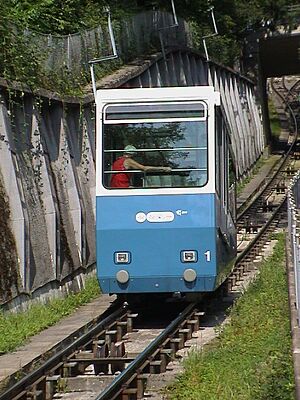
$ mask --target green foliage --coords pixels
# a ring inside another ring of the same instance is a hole
[[[12,25],[7,12],[7,7],[4,7],[4,12],[0,14],[0,35],[1,39],[0,54],[0,69],[2,76],[13,76],[20,79],[25,75],[22,75],[33,71],[27,70],[29,68],[34,69],[34,65],[30,66],[24,66],[24,52],[25,44],[23,38],[18,39],[18,27]]]
[[[86,281],[85,288],[79,293],[70,295],[64,299],[56,299],[51,301],[46,305],[36,304],[30,307],[28,311],[24,312],[10,313],[0,313],[0,352],[7,352],[12,351],[17,347],[24,343],[29,337],[40,332],[42,330],[57,323],[60,319],[70,314],[80,306],[90,301],[99,295],[100,292],[98,283],[96,278],[91,278]]]
[[[14,21],[19,21],[24,26],[44,33],[59,34],[65,35],[77,32],[84,29],[88,29],[107,21],[104,8],[110,6],[115,19],[120,20],[126,15],[130,15],[138,10],[138,8],[135,1],[124,1],[120,2],[111,0],[108,1],[104,0],[28,0],[24,1],[12,0],[11,3],[7,3],[10,15]]]
[[[95,2],[87,0],[47,0],[31,1],[33,0],[22,1],[14,0],[12,3],[12,14],[14,18],[22,22],[25,26],[28,26],[45,33],[52,33],[67,34],[87,27],[85,19],[86,15],[91,15],[89,22],[93,22],[95,15],[99,15],[101,13],[95,13],[94,9],[96,6]],[[104,1],[99,1],[96,8],[101,9],[105,3]],[[99,16],[98,19],[94,22],[99,22]]]
[[[210,1],[200,0],[181,0],[176,2],[176,9],[179,15],[188,20],[194,22],[194,35],[201,39],[202,36],[213,33],[213,25],[210,13],[208,11],[209,6],[214,6],[214,13],[218,31],[218,36],[212,38],[207,40],[208,50],[210,58],[220,62],[225,65],[233,67],[240,56],[244,39],[251,30],[262,30],[263,21],[271,21],[271,28],[274,29],[279,21],[286,19],[287,11],[286,5],[297,4],[294,0],[278,0],[280,1],[266,0],[251,1],[243,0],[225,0],[221,1],[215,0]],[[202,45],[200,40],[197,44],[202,51]],[[166,3],[161,0],[158,4]]]
[[[26,28],[44,33],[59,34],[66,35],[94,27],[101,24],[106,26],[107,20],[103,7],[109,5],[111,10],[115,28],[117,32],[121,21],[128,16],[147,9],[157,9],[171,12],[171,1],[155,0],[29,0],[22,1],[14,0],[0,0],[1,5],[0,24],[0,75],[10,80],[22,81],[32,88],[42,87],[64,94],[80,94],[83,88],[90,80],[87,68],[76,76],[72,75],[65,65],[61,65],[57,70],[50,73],[42,67],[48,55],[43,46],[38,46],[28,37],[23,34]],[[196,39],[196,45],[203,51],[202,37],[214,32],[212,20],[208,8],[213,5],[219,35],[207,40],[208,50],[210,58],[228,66],[235,66],[240,56],[243,41],[249,29],[261,29],[262,20],[271,20],[274,28],[278,20],[286,16],[286,5],[296,3],[292,0],[260,0],[253,2],[242,0],[225,0],[221,2],[216,0],[175,0],[177,15],[189,21],[193,28],[193,35]],[[129,45],[129,53],[123,62],[136,57],[135,44]],[[99,68],[98,75],[103,76],[107,71],[107,66]],[[110,62],[108,72],[119,66]]]
[[[244,295],[235,304],[231,313],[231,320],[221,330],[220,336],[202,352],[194,352],[185,364],[185,371],[168,391],[169,399],[220,400],[238,399],[249,400],[260,400],[271,399],[290,400],[294,398],[294,388],[289,321],[288,300],[286,280],[284,265],[285,249],[284,251],[285,236],[281,234],[272,256],[263,263],[260,274]]]
[[[65,65],[61,65],[54,71],[48,71],[44,66],[48,55],[47,50],[35,37],[34,31],[38,30],[43,33],[62,34],[67,34],[99,25],[107,26],[107,16],[102,7],[108,4],[104,1],[80,0],[69,0],[65,1],[55,0],[29,0],[22,2],[16,1],[0,0],[3,10],[0,14],[0,75],[6,79],[23,82],[32,89],[40,87],[58,92],[67,95],[78,95],[82,94],[83,87],[90,83],[90,76],[88,66],[75,76]],[[97,78],[103,76],[120,65],[120,61],[107,63],[108,65],[97,67]],[[120,20],[129,14],[125,6],[113,15]],[[31,29],[30,36],[24,32],[25,27]]]

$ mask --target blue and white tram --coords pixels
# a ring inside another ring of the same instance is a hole
[[[210,86],[192,87],[141,88],[131,89],[110,89],[97,91],[96,214],[96,232],[97,274],[103,293],[129,294],[144,293],[169,294],[197,294],[214,290],[223,282],[232,266],[236,251],[234,176],[233,160],[230,154],[230,141],[220,108],[220,95]],[[138,164],[152,166],[168,166],[169,170],[115,168],[116,163],[121,166],[125,148],[135,149],[130,155]],[[123,174],[130,184],[119,187],[111,184],[114,174]]]

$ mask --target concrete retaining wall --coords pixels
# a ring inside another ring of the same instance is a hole
[[[0,192],[2,219],[6,233],[5,253],[10,255],[10,262],[4,262],[6,269],[1,268],[1,304],[18,295],[30,297],[51,282],[51,287],[59,288],[64,283],[71,280],[95,263],[95,241],[94,237],[95,207],[94,125],[92,121],[94,117],[94,109],[93,102],[84,107],[77,103],[68,103],[19,91],[12,91],[2,88],[0,95]]]

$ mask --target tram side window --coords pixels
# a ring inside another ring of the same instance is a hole
[[[228,194],[229,184],[228,186],[229,181],[228,172],[229,168],[228,149],[228,135],[226,127],[225,122],[221,114],[222,113],[218,113],[219,119],[217,128],[218,130],[217,134],[218,138],[217,142],[219,166],[218,167],[219,173],[218,171],[219,176],[217,180],[217,187],[219,184],[219,191],[224,209],[228,211]]]
[[[229,204],[229,210],[234,220],[236,219],[236,173],[234,160],[233,155],[233,153],[230,145],[228,143],[228,172],[229,192],[228,198]]]
[[[103,137],[104,149],[103,166],[104,170],[103,179],[104,186],[110,189],[116,188],[114,181],[123,180],[125,187],[136,188],[187,187],[202,187],[208,182],[208,158],[207,154],[208,146],[207,121],[201,113],[201,108],[198,103],[196,109],[191,111],[183,109],[184,116],[189,116],[188,111],[194,117],[199,115],[199,120],[165,121],[161,118],[166,114],[158,111],[154,115],[159,121],[141,122],[127,120],[133,116],[126,113],[127,122],[103,124]],[[140,167],[125,169],[129,162],[124,161],[129,157],[141,165],[155,167],[144,172]],[[177,110],[175,115],[181,117],[180,111]],[[168,170],[159,169],[159,167],[168,167]],[[126,152],[127,148],[131,148],[131,153]],[[119,179],[112,178],[118,174]],[[116,110],[113,117],[116,118]]]
[[[216,119],[215,123],[216,129],[216,191],[219,196],[221,195],[222,181],[222,167],[221,169],[222,161],[222,150],[223,152],[222,145],[222,124],[221,113],[217,111],[216,115]]]

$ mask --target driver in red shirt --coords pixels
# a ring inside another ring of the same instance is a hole
[[[127,145],[124,149],[123,156],[116,159],[112,166],[112,171],[124,171],[124,172],[116,173],[112,174],[110,185],[111,188],[129,188],[131,185],[131,180],[132,174],[129,172],[125,172],[134,169],[145,171],[163,171],[167,172],[171,171],[171,167],[165,167],[145,166],[139,163],[131,158],[136,154],[136,147],[132,145]]]

